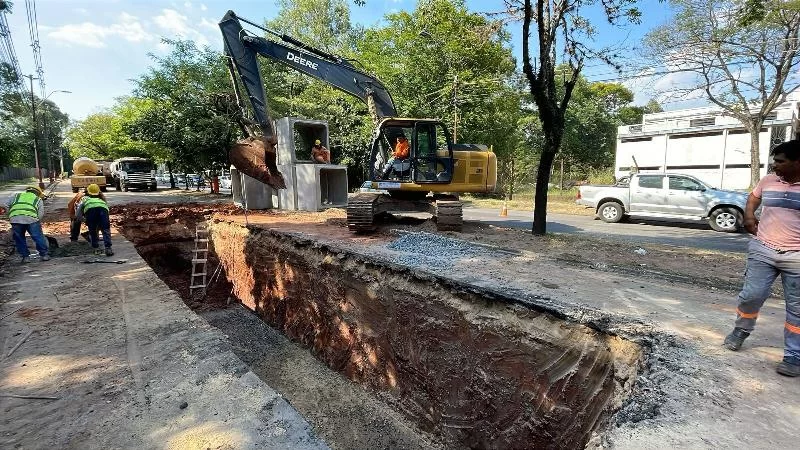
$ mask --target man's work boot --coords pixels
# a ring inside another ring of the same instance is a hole
[[[30,257],[28,256],[24,256],[22,257],[21,258],[20,263],[23,264],[30,262]]]
[[[104,252],[102,249],[96,248],[93,251],[94,255],[97,256],[101,256],[105,253]]]
[[[750,332],[743,329],[736,327],[725,339],[723,345],[726,348],[733,351],[738,351],[742,346],[745,340],[750,334]]]
[[[105,250],[105,255],[108,256],[113,256],[114,254],[114,252],[111,247],[106,247]]]
[[[800,376],[800,365],[793,364],[786,361],[782,361],[776,368],[776,372],[779,374],[790,377],[795,377]]]
[[[45,255],[41,256],[40,260],[44,262],[44,261],[48,261],[52,258],[48,255]]]

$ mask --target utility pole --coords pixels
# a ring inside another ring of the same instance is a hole
[[[47,160],[47,166],[49,175],[50,183],[54,182],[54,172],[52,166],[52,156],[49,150],[49,132],[47,118],[47,113],[49,112],[49,108],[45,98],[42,103],[43,109],[43,115],[44,137],[44,145],[45,153]]]
[[[45,186],[42,180],[42,175],[39,160],[37,137],[36,108],[34,93],[33,88],[33,80],[37,80],[39,78],[34,78],[33,75],[22,75],[30,79],[31,104],[32,106],[33,130],[33,147],[34,151],[35,159],[36,170],[39,181],[39,188],[44,190]]]

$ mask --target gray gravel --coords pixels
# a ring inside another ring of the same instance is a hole
[[[405,234],[385,247],[392,251],[388,256],[392,263],[414,267],[423,266],[432,271],[452,269],[457,260],[474,258],[487,255],[494,252],[490,249],[461,240],[425,232],[414,232]]]

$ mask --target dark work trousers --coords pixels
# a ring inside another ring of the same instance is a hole
[[[73,241],[77,241],[80,233],[80,230],[82,223],[80,220],[76,219],[71,219],[70,228],[70,240]]]
[[[735,326],[751,332],[754,328],[759,312],[765,301],[770,295],[773,282],[781,274],[786,312],[784,331],[784,361],[796,365],[800,365],[800,251],[783,251],[775,250],[766,246],[757,239],[752,239],[749,244],[745,277],[743,289],[738,297],[737,319]]]
[[[84,214],[89,231],[91,247],[98,248],[99,244],[98,232],[102,232],[103,240],[105,248],[110,248],[112,245],[111,239],[109,215],[107,210],[101,207],[97,207],[86,210]]]

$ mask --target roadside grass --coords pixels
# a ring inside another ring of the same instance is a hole
[[[594,216],[594,210],[582,206],[575,203],[578,191],[576,188],[562,190],[558,189],[551,189],[548,193],[548,201],[547,208],[548,212],[566,214],[590,216]],[[462,194],[460,197],[465,206],[469,206],[492,209],[494,208],[500,210],[503,205],[504,199],[478,197],[470,194]],[[515,193],[513,200],[506,201],[507,208],[510,210],[533,211],[533,192],[524,192],[522,193]]]

